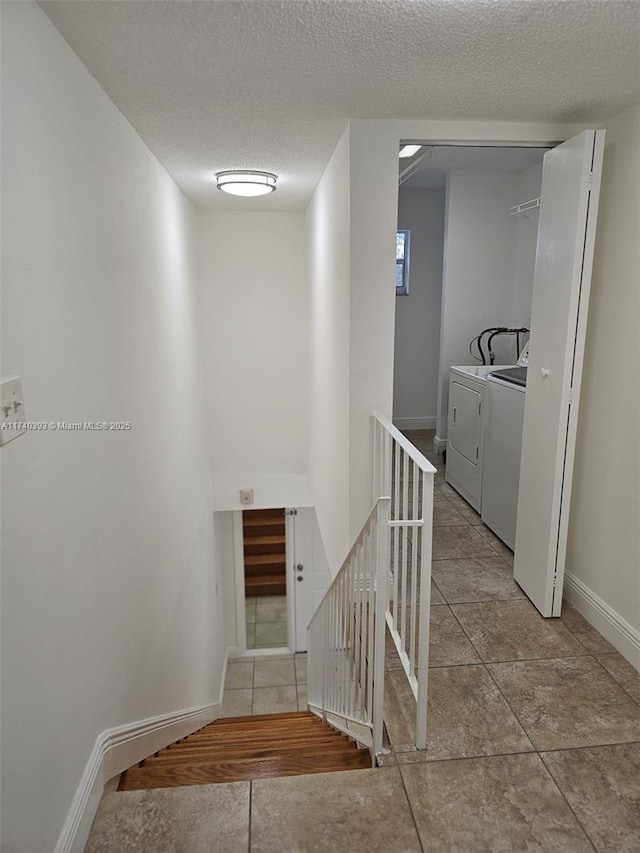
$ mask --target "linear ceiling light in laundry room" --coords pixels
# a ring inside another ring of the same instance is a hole
[[[264,195],[276,190],[277,175],[267,172],[252,170],[229,170],[216,173],[217,188],[227,193],[239,196],[252,197]]]
[[[407,158],[412,157],[422,148],[422,144],[407,144],[402,146],[399,152],[399,158]]]

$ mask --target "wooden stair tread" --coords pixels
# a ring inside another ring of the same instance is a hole
[[[288,756],[300,753],[313,753],[317,751],[323,753],[336,752],[345,753],[345,746],[329,737],[319,739],[313,740],[305,739],[297,741],[283,741],[273,744],[269,743],[228,745],[215,747],[215,758],[216,762],[220,761],[281,756]],[[210,746],[188,751],[175,753],[171,750],[145,760],[144,768],[177,764],[195,764],[211,761],[212,750]]]
[[[257,565],[250,565],[245,568],[245,581],[249,582],[255,579],[267,576],[276,578],[286,581],[286,566],[284,558],[280,565],[265,563]]]
[[[205,738],[185,741],[168,746],[158,752],[158,756],[165,753],[177,754],[181,752],[188,752],[197,749],[223,749],[227,746],[236,746],[241,745],[254,746],[262,744],[301,743],[310,743],[324,739],[327,735],[325,729],[314,729],[308,732],[296,732],[288,736],[282,732],[271,734],[267,732],[258,736],[238,735],[225,737]]]
[[[122,791],[140,789],[205,784],[334,771],[369,768],[371,764],[368,750],[359,748],[353,740],[324,722],[316,715],[308,711],[220,719],[169,746],[122,774],[118,790]]]
[[[289,744],[296,747],[302,744],[314,744],[330,738],[330,734],[315,731],[311,733],[300,733],[289,738],[279,735],[272,737],[266,735],[261,738],[230,738],[178,744],[169,746],[158,752],[158,756],[172,756],[193,754],[207,750],[211,753],[218,750],[243,748],[248,749],[255,749],[263,746],[276,747]]]
[[[258,578],[251,578],[245,582],[245,594],[250,597],[253,596],[286,595],[286,579],[272,576],[262,576]]]
[[[124,791],[145,788],[156,788],[248,780],[281,776],[287,776],[356,769],[366,769],[371,767],[371,761],[368,750],[356,748],[343,753],[309,751],[281,757],[250,758],[230,761],[213,761],[168,767],[132,768],[125,773],[118,790]]]
[[[255,736],[250,736],[245,734],[203,738],[190,739],[181,743],[177,743],[166,747],[157,754],[161,755],[165,750],[173,754],[181,750],[185,752],[199,748],[216,749],[225,745],[249,744],[274,743],[298,743],[302,741],[308,743],[312,741],[321,740],[327,735],[322,728],[304,732],[300,731],[287,735],[284,731],[273,734],[268,732]]]
[[[248,738],[253,739],[267,737],[299,737],[306,734],[310,735],[325,731],[326,727],[319,723],[310,723],[304,726],[294,724],[287,726],[284,722],[276,726],[261,726],[253,730],[244,727],[240,728],[229,728],[203,732],[192,735],[181,743],[198,741],[214,743],[221,740],[228,739]]]
[[[256,554],[257,555],[269,553],[281,555],[286,560],[286,538],[284,534],[276,534],[274,535],[259,535],[252,537],[245,536],[244,543],[244,553],[245,557]]]
[[[245,555],[244,559],[245,567],[253,566],[274,565],[279,565],[286,566],[286,556],[282,553],[263,553],[261,554],[255,554]]]
[[[284,508],[280,507],[272,508],[264,508],[243,510],[243,517],[271,517],[275,516],[277,517],[284,516]]]
[[[220,718],[204,727],[204,728],[217,727],[221,727],[229,725],[237,725],[243,723],[249,723],[254,724],[262,722],[275,722],[278,720],[288,721],[305,719],[309,719],[320,722],[323,722],[317,715],[309,711],[297,711],[293,712],[283,712],[271,714],[253,715],[244,715],[244,716]]]
[[[285,535],[286,531],[286,525],[284,519],[274,518],[264,518],[260,519],[252,519],[243,521],[243,532],[244,536],[250,539],[262,535]]]
[[[263,524],[275,525],[278,524],[285,524],[285,519],[284,514],[273,515],[269,516],[260,513],[255,515],[249,515],[245,512],[243,515],[243,526],[249,527],[256,526]]]
[[[252,539],[259,537],[259,536],[286,535],[285,527],[284,523],[276,525],[265,524],[261,524],[252,526],[251,527],[243,528],[243,540],[245,545],[251,543]]]
[[[229,734],[236,733],[240,734],[245,733],[258,735],[269,731],[278,732],[285,732],[304,731],[311,730],[315,728],[323,728],[323,723],[321,719],[313,720],[286,720],[270,722],[266,721],[257,722],[256,724],[246,723],[241,723],[225,726],[214,726],[201,730],[196,735],[204,735],[229,736]]]

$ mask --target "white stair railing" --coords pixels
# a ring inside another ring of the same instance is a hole
[[[376,755],[382,752],[385,636],[385,623],[388,601],[388,570],[390,497],[379,497],[351,550],[313,617],[308,628],[308,707],[327,721],[347,732],[371,749],[374,762]]]
[[[374,435],[374,501],[377,495],[391,495],[391,511],[389,546],[390,587],[389,604],[386,621],[417,704],[415,743],[417,749],[425,749],[427,734],[427,707],[433,504],[434,467],[391,422],[377,412],[373,415]]]

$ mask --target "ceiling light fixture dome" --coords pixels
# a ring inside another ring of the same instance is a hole
[[[277,176],[268,172],[252,170],[228,170],[216,173],[217,188],[227,193],[239,196],[252,197],[263,195],[275,191],[276,187]]]

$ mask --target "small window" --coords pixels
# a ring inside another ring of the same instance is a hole
[[[396,295],[405,295],[409,293],[409,265],[410,243],[410,234],[409,230],[397,230],[396,255]]]

